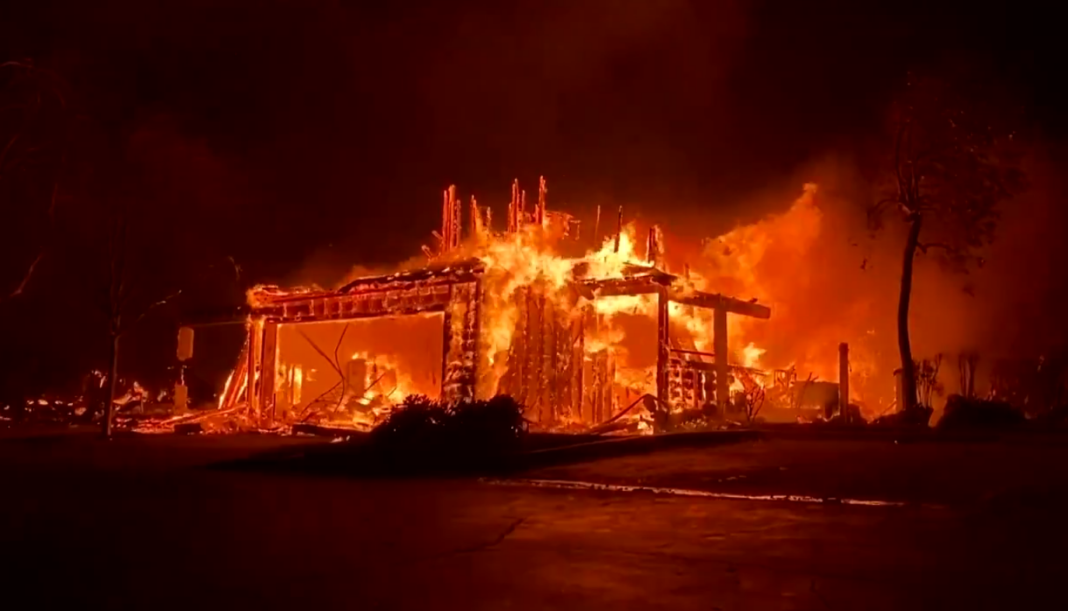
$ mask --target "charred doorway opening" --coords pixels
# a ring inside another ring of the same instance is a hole
[[[442,374],[444,316],[441,312],[335,321],[284,323],[278,325],[273,401],[266,402],[273,407],[273,419],[284,421],[322,421],[372,425],[387,413],[390,407],[412,394],[422,394],[434,399],[440,398]]]
[[[326,422],[347,418],[350,423],[364,426],[385,412],[354,414],[375,402],[396,405],[411,391],[453,403],[473,400],[480,358],[479,341],[482,267],[476,260],[382,276],[360,278],[336,290],[282,289],[275,287],[257,287],[249,296],[248,337],[222,404],[224,408],[245,406],[254,421],[270,425],[307,421],[314,411]]]

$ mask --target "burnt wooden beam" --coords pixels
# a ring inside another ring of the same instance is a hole
[[[758,304],[752,301],[748,302],[721,295],[701,292],[693,292],[685,293],[674,291],[670,293],[670,300],[681,304],[718,310],[722,310],[726,312],[761,319],[770,319],[772,310],[766,306]]]
[[[256,316],[288,322],[337,320],[442,311],[449,305],[451,284],[443,284],[429,287],[418,286],[397,290],[380,290],[351,294],[332,294],[256,305],[250,310]]]
[[[668,369],[670,354],[670,329],[669,302],[666,290],[662,290],[658,293],[657,304],[658,317],[657,346],[658,346],[656,372],[657,398],[660,403],[670,405],[670,399],[668,390]]]
[[[713,343],[716,384],[716,400],[721,414],[725,414],[729,400],[728,359],[727,310],[715,308],[713,320]]]
[[[699,291],[684,291],[670,287],[672,276],[665,274],[651,274],[636,277],[601,280],[592,280],[578,283],[576,287],[580,295],[588,299],[595,299],[599,297],[651,294],[666,290],[668,301],[710,309],[721,309],[731,313],[761,319],[769,319],[772,314],[769,307],[750,301],[744,301],[731,297]]]
[[[402,283],[441,283],[468,282],[477,279],[484,271],[484,264],[477,259],[468,259],[447,264],[430,266],[416,270],[386,275],[359,278],[343,286],[336,291],[327,292],[334,294],[341,294],[369,290],[378,290],[397,286]]]
[[[646,274],[617,278],[584,280],[576,283],[576,288],[580,294],[588,299],[599,297],[648,294],[657,292],[669,286],[674,277],[655,270],[651,270]]]
[[[277,350],[278,346],[278,324],[274,322],[264,322],[263,327],[263,340],[261,373],[259,384],[259,413],[269,421],[274,421],[276,370],[278,358]]]
[[[262,323],[258,321],[250,321],[248,325],[248,351],[246,391],[246,403],[253,414],[258,415],[257,392],[257,377],[262,355]]]
[[[442,399],[451,402],[466,402],[475,400],[479,355],[479,331],[481,290],[478,282],[451,285],[449,305],[445,312],[443,337]]]

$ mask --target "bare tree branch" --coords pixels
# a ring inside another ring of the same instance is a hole
[[[897,178],[900,197],[901,185],[905,182],[901,172],[901,147],[905,132],[908,126],[907,122],[903,122],[899,127],[895,141],[894,156],[894,166]]]
[[[345,376],[338,366],[325,351],[320,348],[311,338],[298,327],[296,329],[299,334],[323,357],[338,374],[342,378]]]
[[[182,291],[178,290],[162,299],[153,303],[148,305],[134,321],[128,327],[120,328],[120,334],[125,332],[130,328],[134,327],[150,313],[157,308],[166,305],[173,299],[179,296]]]
[[[23,294],[35,271],[38,265],[44,257],[45,253],[41,251],[29,266],[20,283],[9,295],[2,299],[0,299],[0,302],[12,299]]]
[[[8,156],[16,144],[22,136],[22,132],[16,132],[8,141],[2,150],[0,150],[0,177],[4,176],[4,170]]]
[[[227,258],[232,265],[235,275],[235,281],[240,282],[241,267],[233,257],[228,255]]]
[[[938,249],[942,249],[947,252],[952,253],[959,250],[947,244],[934,242],[936,243],[917,243],[917,247],[923,254],[927,254],[928,250],[936,248]]]

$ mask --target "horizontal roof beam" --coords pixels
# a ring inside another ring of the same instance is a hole
[[[650,294],[665,291],[668,299],[674,302],[692,306],[713,309],[721,309],[733,314],[768,320],[772,314],[770,308],[752,301],[744,301],[731,297],[699,291],[682,291],[666,287],[655,278],[647,277],[589,281],[580,285],[580,294],[589,299],[603,297]]]
[[[712,309],[721,309],[731,313],[761,319],[770,319],[771,311],[769,307],[756,303],[755,300],[746,302],[737,299],[716,294],[697,292],[682,293],[675,291],[668,294],[670,300],[682,304]]]

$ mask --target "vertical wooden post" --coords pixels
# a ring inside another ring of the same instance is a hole
[[[258,380],[257,375],[261,361],[262,347],[262,328],[260,322],[255,320],[250,320],[248,326],[249,337],[248,342],[248,358],[246,392],[246,400],[248,408],[253,416],[259,418],[259,405],[257,399]]]
[[[519,192],[518,179],[515,179],[512,184],[511,197],[508,210],[508,227],[507,229],[509,233],[515,233],[519,231]]]
[[[617,222],[617,229],[615,237],[614,248],[614,252],[618,253],[621,245],[621,236],[623,221],[623,208],[621,204],[618,209]]]
[[[848,344],[843,342],[839,346],[839,413],[843,423],[848,423],[850,416],[848,408],[850,395],[849,382],[849,349]]]
[[[539,179],[539,186],[538,201],[535,216],[535,222],[541,227],[545,227],[546,221],[546,196],[547,190],[545,177],[541,176]]]
[[[716,401],[721,414],[725,414],[729,403],[728,339],[727,334],[727,310],[722,308],[714,309],[713,323],[713,334],[716,383]]]
[[[559,365],[559,339],[556,305],[550,300],[543,298],[542,302],[544,310],[543,328],[545,340],[543,356],[543,376],[545,380],[545,386],[543,390],[543,399],[549,407],[550,420],[555,424],[563,416],[559,403],[561,373]]]
[[[592,422],[587,420],[583,412],[584,396],[584,382],[585,354],[584,338],[585,332],[585,321],[589,311],[584,308],[579,316],[571,322],[570,346],[571,350],[570,363],[570,407],[572,415],[576,417],[583,423]]]
[[[536,339],[536,351],[533,355],[532,369],[537,374],[530,380],[533,386],[542,424],[552,422],[552,408],[548,391],[552,373],[549,369],[551,365],[550,353],[552,341],[548,321],[551,312],[544,294],[545,288],[539,286],[537,291],[534,295],[534,305],[533,310],[537,312],[537,322],[533,329]]]
[[[262,415],[267,419],[274,420],[274,416],[277,369],[277,356],[278,322],[266,322],[263,326],[263,352],[259,389],[259,408]]]
[[[472,399],[479,399],[479,380],[485,370],[484,364],[485,354],[482,344],[482,315],[481,311],[484,298],[482,280],[480,279],[475,281],[469,303],[469,321],[465,329],[468,345],[466,349],[471,352],[470,377],[471,390],[470,395]],[[480,398],[487,399],[491,398],[490,394],[485,394]]]
[[[530,408],[530,399],[527,392],[527,381],[529,369],[528,356],[528,334],[529,326],[528,305],[528,287],[521,287],[516,292],[514,297],[518,313],[515,330],[512,341],[512,351],[509,356],[509,368],[515,372],[514,378],[515,382],[511,390],[512,396],[526,408]]]
[[[477,383],[479,354],[478,318],[479,314],[478,300],[480,288],[477,282],[451,285],[449,291],[449,300],[443,319],[443,350],[442,399],[449,402],[467,402],[475,400]]]
[[[524,340],[526,347],[526,356],[525,375],[523,381],[523,393],[525,405],[537,419],[539,425],[544,423],[541,401],[541,385],[542,377],[541,373],[542,353],[541,339],[542,335],[541,322],[541,311],[539,307],[539,295],[535,292],[537,287],[531,285],[523,292],[526,302],[525,309]]]
[[[668,370],[669,361],[670,335],[669,300],[665,291],[661,289],[657,295],[658,324],[657,333],[657,343],[658,347],[656,376],[657,392],[657,397],[660,403],[659,408],[669,405]]]
[[[595,248],[599,246],[598,241],[599,237],[599,233],[601,214],[601,207],[599,203],[596,208],[596,213],[594,229],[592,234],[593,238],[593,243]]]
[[[450,391],[449,366],[452,355],[452,350],[453,338],[452,327],[453,323],[452,318],[453,315],[452,308],[448,306],[444,309],[442,321],[443,326],[442,335],[442,350],[441,383],[440,400],[446,402],[450,400]],[[449,302],[451,306],[455,286],[449,286]]]

